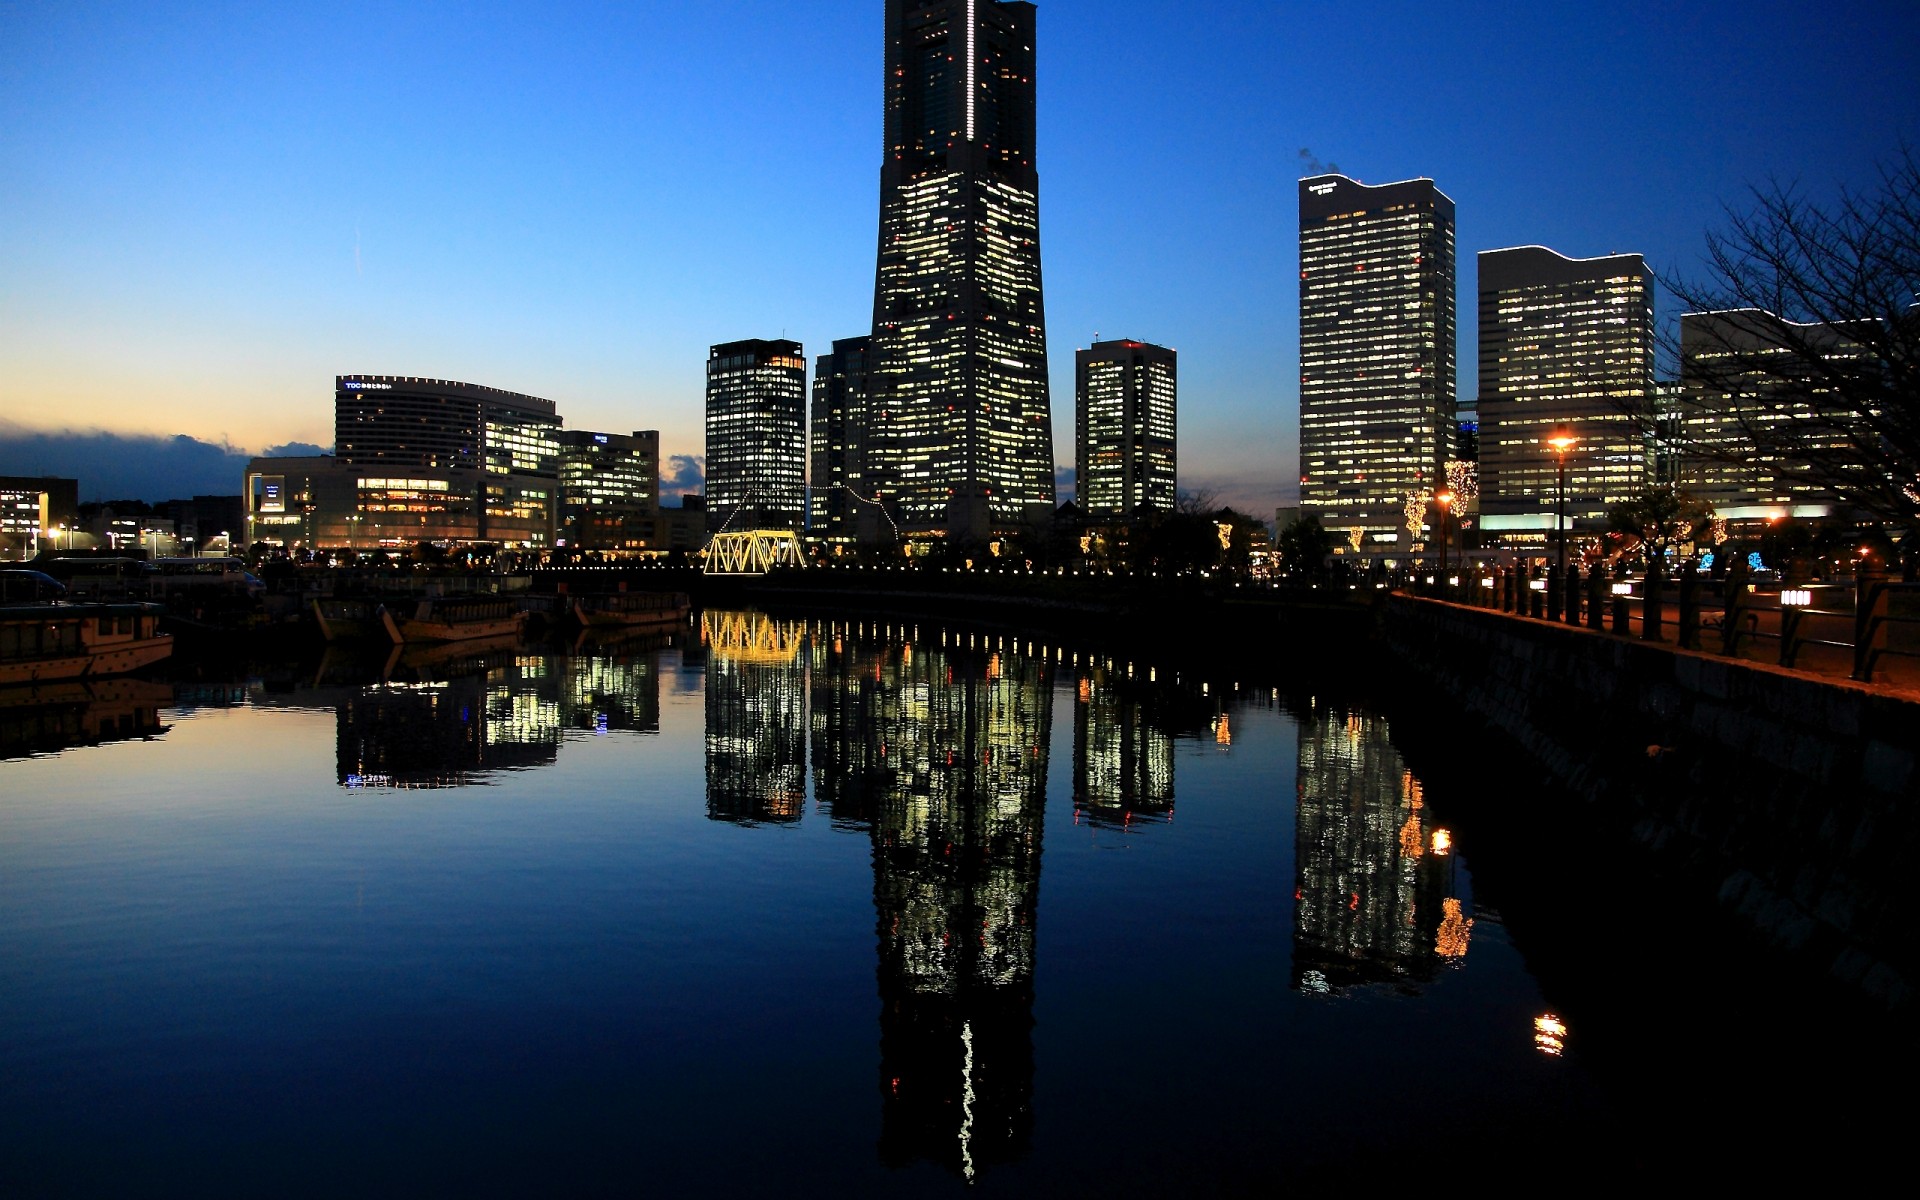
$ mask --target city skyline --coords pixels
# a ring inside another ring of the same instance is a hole
[[[1,324],[0,443],[49,429],[186,436],[246,448],[328,440],[328,381],[356,370],[475,380],[557,400],[571,429],[660,428],[662,460],[700,452],[703,348],[734,337],[777,333],[820,348],[866,331],[871,291],[882,4],[821,12],[751,5],[755,42],[720,37],[743,14],[705,10],[548,19],[507,7],[450,34],[435,19],[368,11],[184,14],[164,28],[136,12],[15,11],[0,20],[21,61],[4,85],[8,289]],[[1225,4],[1203,12],[1054,0],[1038,5],[1039,157],[1044,159],[1055,464],[1070,463],[1073,353],[1101,335],[1144,338],[1182,351],[1181,484],[1259,514],[1292,497],[1297,436],[1294,182],[1326,168],[1372,183],[1426,175],[1458,203],[1458,252],[1537,243],[1574,257],[1641,252],[1656,272],[1691,269],[1705,233],[1753,182],[1797,178],[1812,197],[1864,179],[1910,132],[1885,121],[1915,89],[1897,50],[1920,19],[1891,5],[1847,12],[1805,28],[1783,4],[1503,18],[1488,5],[1445,14],[1389,7],[1374,20]],[[1473,273],[1459,272],[1459,395],[1473,395]],[[408,80],[440,71],[487,80],[481,88],[424,94]],[[775,113],[793,136],[725,154]],[[1477,71],[1476,56],[1498,37],[1502,72]]]

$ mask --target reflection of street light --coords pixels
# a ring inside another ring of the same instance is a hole
[[[1547,439],[1547,444],[1551,447],[1557,459],[1556,518],[1557,540],[1557,566],[1560,576],[1564,577],[1566,565],[1565,492],[1566,455],[1578,440],[1562,430]]]

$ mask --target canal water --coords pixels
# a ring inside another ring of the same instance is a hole
[[[669,640],[329,658],[214,684],[126,683],[108,697],[13,706],[11,757],[0,764],[0,1194],[23,1195],[721,1194],[1134,1195],[1268,1193],[1293,1183],[1638,1177],[1672,1129],[1649,1129],[1647,1079],[1623,1087],[1584,1045],[1578,998],[1552,994],[1494,906],[1475,894],[1473,838],[1448,824],[1449,801],[1408,764],[1390,721],[1346,691],[1137,660],[1028,635],[709,611]]]

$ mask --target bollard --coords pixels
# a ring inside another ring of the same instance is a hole
[[[1878,657],[1887,647],[1889,588],[1884,570],[1862,564],[1856,574],[1854,657],[1853,680],[1871,683]]]
[[[1788,668],[1793,668],[1801,640],[1801,630],[1804,614],[1800,607],[1783,604],[1781,606],[1781,619],[1779,665]]]
[[[1512,565],[1502,568],[1502,590],[1504,611],[1510,613],[1519,613],[1519,594],[1518,569]]]
[[[1561,584],[1561,576],[1557,566],[1548,566],[1545,577],[1546,583],[1545,596],[1548,620],[1556,622],[1561,621],[1564,597]]]
[[[1677,641],[1681,648],[1699,650],[1699,627],[1700,623],[1698,594],[1699,584],[1696,566],[1691,560],[1682,567],[1679,586],[1679,604]]]
[[[1565,606],[1564,617],[1568,625],[1578,626],[1581,620],[1580,611],[1581,586],[1579,568],[1577,564],[1569,566],[1564,581]]]
[[[1594,563],[1589,572],[1587,582],[1587,622],[1590,629],[1603,632],[1606,606],[1607,579],[1599,563]]]
[[[1721,633],[1721,654],[1728,656],[1738,656],[1741,630],[1746,618],[1750,602],[1749,593],[1749,572],[1746,563],[1736,560],[1727,573],[1724,591],[1724,609]]]
[[[1642,640],[1663,641],[1661,630],[1662,616],[1662,581],[1658,559],[1651,559],[1644,583],[1642,601]]]
[[[1544,595],[1542,591],[1536,590],[1531,587],[1531,577],[1529,577],[1526,591],[1528,610],[1531,616],[1537,619],[1543,617],[1544,601]]]
[[[1630,613],[1629,596],[1622,594],[1612,595],[1612,633],[1623,636],[1630,634]]]

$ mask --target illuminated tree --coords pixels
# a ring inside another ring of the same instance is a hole
[[[1404,509],[1405,524],[1409,534],[1410,549],[1417,550],[1422,548],[1421,535],[1426,523],[1426,512],[1432,497],[1432,490],[1423,486],[1415,489],[1409,493]]]

